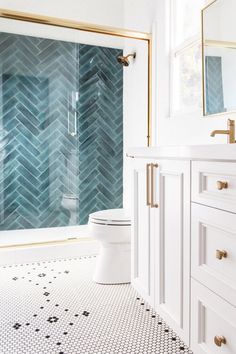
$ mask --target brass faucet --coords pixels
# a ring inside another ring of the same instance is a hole
[[[233,144],[236,143],[235,138],[235,121],[233,120],[228,119],[228,130],[215,130],[211,132],[211,137],[213,137],[218,134],[224,134],[228,135],[228,142],[229,144]]]

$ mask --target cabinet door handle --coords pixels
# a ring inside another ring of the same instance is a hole
[[[158,204],[154,202],[155,197],[154,196],[155,191],[154,174],[154,168],[158,168],[158,164],[151,164],[151,208],[158,208]]]
[[[151,164],[147,164],[146,167],[146,205],[149,206],[151,205],[150,198],[150,168]]]

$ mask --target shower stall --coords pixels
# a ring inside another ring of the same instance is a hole
[[[122,50],[8,33],[0,33],[0,107],[1,141],[0,230],[12,230],[68,226],[86,224],[90,213],[98,210],[122,207],[123,127],[123,68],[117,61],[117,56],[122,54]]]
[[[31,16],[25,22],[20,14],[18,21],[16,13],[5,16],[1,11],[0,16],[0,248],[5,246],[60,240],[81,236],[80,230],[87,224],[89,214],[99,210],[118,208],[122,208],[129,198],[123,192],[124,188],[129,192],[129,175],[124,156],[125,146],[146,145],[150,124],[147,119],[150,106],[148,98],[148,34],[131,34],[127,38],[123,35],[101,33],[94,31],[79,30],[69,26],[57,26],[57,18],[54,25],[39,22]],[[129,100],[130,94],[123,95],[131,89],[135,100]],[[135,80],[147,83],[146,85],[134,85]]]

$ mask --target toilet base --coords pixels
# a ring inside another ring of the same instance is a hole
[[[130,243],[106,243],[102,242],[101,245],[100,254],[99,254],[93,279],[96,283],[105,284],[115,284],[130,283],[131,279],[131,256]]]

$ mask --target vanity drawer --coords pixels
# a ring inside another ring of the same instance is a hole
[[[236,163],[222,162],[214,162],[192,161],[192,201],[198,203],[221,209],[236,213]]]
[[[192,214],[191,227],[192,231],[191,250],[191,275],[196,279],[224,298],[236,307],[236,214],[234,214],[200,205],[192,203]]]
[[[192,279],[192,297],[191,336],[191,348],[195,354],[236,354],[236,308],[231,305],[197,282]],[[222,343],[224,337],[226,342]]]

